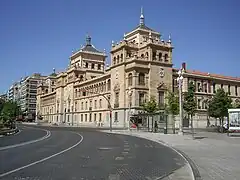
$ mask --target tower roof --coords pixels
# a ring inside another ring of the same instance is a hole
[[[103,53],[101,52],[94,47],[91,43],[91,38],[88,34],[86,37],[86,42],[85,46],[81,49],[83,51],[90,52],[99,53]]]
[[[143,9],[143,7],[141,7],[140,22],[138,26],[134,28],[131,32],[127,33],[129,34],[134,31],[139,30],[151,31],[155,33],[160,34],[158,32],[152,29],[145,25],[145,19]]]

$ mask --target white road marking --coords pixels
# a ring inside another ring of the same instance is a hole
[[[0,151],[12,148],[14,148],[30,144],[41,141],[50,137],[51,136],[51,132],[47,130],[41,129],[42,130],[47,132],[48,133],[44,136],[38,139],[25,142],[17,144],[7,146],[1,147],[0,146]]]
[[[77,143],[70,147],[66,149],[52,155],[42,159],[29,164],[13,170],[7,172],[2,174],[0,174],[0,178],[16,172],[21,170],[32,166],[40,163],[50,159],[61,154],[63,154],[63,153],[68,151],[79,145],[83,140],[83,136],[81,134],[77,133],[74,133],[80,136],[81,138]]]

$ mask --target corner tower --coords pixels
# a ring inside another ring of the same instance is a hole
[[[173,48],[171,38],[166,41],[163,40],[160,33],[148,27],[145,23],[145,17],[143,11],[143,7],[141,11],[139,23],[133,30],[125,34],[122,41],[116,43],[112,41],[111,58],[111,74],[114,79],[112,82],[112,87],[114,87],[113,97],[115,97],[115,102],[119,102],[119,107],[131,106],[133,112],[140,110],[143,103],[149,100],[152,95],[155,98],[160,106],[164,106],[166,93],[167,91],[172,89],[172,52]],[[128,91],[131,91],[131,99],[129,103]],[[117,99],[120,97],[124,97],[119,100]]]

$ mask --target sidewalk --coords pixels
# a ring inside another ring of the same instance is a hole
[[[180,151],[184,154],[188,156],[190,163],[193,167],[194,174],[197,175],[196,179],[200,179],[199,174],[203,180],[240,180],[240,137],[229,137],[225,134],[214,133],[210,132],[197,132],[195,135],[196,139],[192,139],[191,135],[184,135],[166,134],[153,133],[137,131],[113,131],[112,133],[131,135],[144,138],[155,141],[160,142],[168,146],[170,146]]]

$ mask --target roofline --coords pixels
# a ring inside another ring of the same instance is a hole
[[[130,32],[125,34],[126,37],[129,36],[134,33],[138,31],[151,32],[153,34],[159,35],[160,37],[160,33],[155,31],[147,30],[138,28]]]
[[[240,77],[225,76],[223,75],[208,73],[199,71],[191,70],[186,70],[186,73],[189,74],[202,76],[212,78],[222,79],[224,80],[239,81],[240,83]],[[180,69],[174,68],[173,69],[174,71],[178,71]]]

